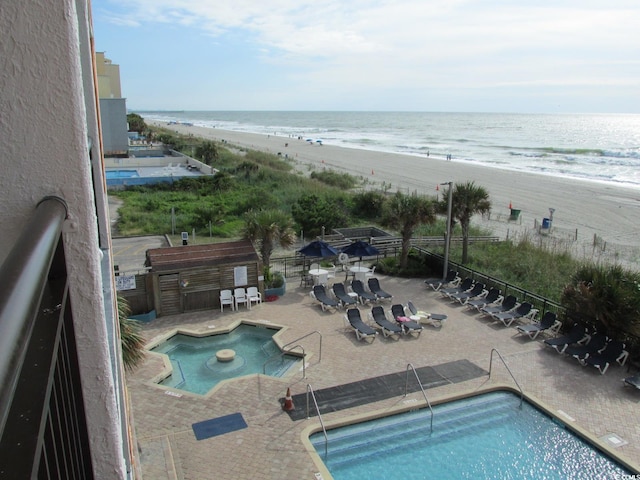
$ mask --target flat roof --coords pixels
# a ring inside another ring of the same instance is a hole
[[[146,253],[146,265],[151,267],[152,271],[178,270],[184,268],[191,268],[201,266],[260,261],[252,243],[248,240],[241,240],[229,242],[210,244],[180,246],[149,249]]]

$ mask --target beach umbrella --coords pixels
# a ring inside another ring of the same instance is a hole
[[[374,256],[380,254],[379,250],[375,247],[364,241],[358,240],[343,248],[341,252],[351,256],[359,257],[361,262],[362,257],[369,256]]]
[[[308,244],[301,248],[298,252],[304,255],[310,257],[319,257],[321,258],[337,256],[340,253],[336,249],[327,243],[319,240],[317,240]]]

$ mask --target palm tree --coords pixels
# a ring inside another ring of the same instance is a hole
[[[421,224],[431,224],[435,222],[435,211],[433,203],[431,199],[415,194],[407,195],[397,191],[396,194],[388,201],[384,223],[399,230],[402,237],[402,247],[400,259],[400,268],[406,268],[411,244],[411,239],[416,228]]]
[[[140,333],[140,329],[138,321],[133,319],[128,318],[131,312],[129,305],[126,299],[120,295],[117,295],[117,302],[123,363],[127,370],[133,370],[136,365],[144,358],[144,339]]]
[[[476,186],[473,181],[462,184],[455,184],[452,196],[452,222],[454,218],[459,221],[462,230],[463,244],[461,264],[465,264],[468,260],[468,253],[469,231],[470,223],[473,216],[478,213],[483,214],[490,212],[491,208],[491,204],[488,193],[484,187]],[[441,211],[446,211],[447,195],[444,195],[444,199],[440,205]]]
[[[245,215],[245,222],[243,234],[244,238],[250,240],[256,247],[261,257],[265,269],[268,269],[271,255],[276,245],[280,245],[283,248],[288,248],[292,246],[296,240],[296,236],[292,226],[293,224],[291,217],[285,213],[279,210],[272,209],[270,210],[248,211]]]
[[[196,149],[195,155],[201,158],[206,165],[212,165],[213,161],[219,159],[219,153],[216,144],[210,141],[205,141],[200,145]]]

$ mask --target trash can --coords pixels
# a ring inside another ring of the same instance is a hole
[[[549,229],[551,224],[550,219],[548,218],[543,218],[542,221],[542,228],[545,229]]]
[[[517,209],[510,209],[511,214],[510,215],[510,220],[516,220],[518,219],[521,212],[521,210]]]

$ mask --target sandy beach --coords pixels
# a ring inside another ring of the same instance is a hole
[[[189,134],[271,153],[285,155],[296,163],[296,168],[304,172],[325,168],[346,172],[380,186],[391,183],[390,191],[399,190],[434,196],[443,194],[445,186],[436,190],[438,184],[449,182],[459,183],[472,181],[488,190],[492,204],[492,221],[486,223],[498,235],[533,229],[536,221],[540,223],[549,216],[549,208],[554,208],[553,228],[564,236],[578,236],[573,248],[587,256],[594,254],[590,250],[595,234],[606,243],[609,257],[615,251],[614,257],[626,264],[634,266],[640,256],[640,190],[632,188],[489,167],[433,156],[429,158],[332,146],[327,144],[309,143],[302,139],[278,135],[276,131],[271,136],[184,125],[171,125],[151,121],[150,124],[165,127],[182,134]],[[506,222],[510,206],[521,211],[519,222]]]

